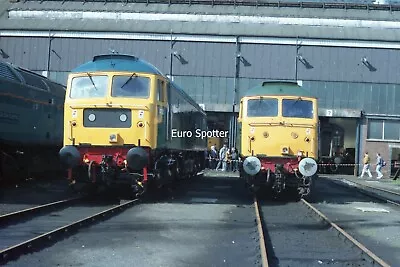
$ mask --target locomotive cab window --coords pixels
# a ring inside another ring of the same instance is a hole
[[[142,77],[137,75],[134,73],[131,75],[122,76],[118,75],[113,77],[112,86],[112,91],[111,93],[112,97],[117,97],[148,98],[150,89],[150,79],[146,77]]]
[[[296,99],[283,99],[282,102],[282,116],[284,117],[299,118],[308,118],[312,119],[314,117],[313,106],[313,102],[308,100],[304,100],[300,98]]]
[[[274,117],[278,115],[278,99],[272,98],[261,98],[259,99],[251,99],[247,101],[247,116],[250,117]]]
[[[74,99],[87,98],[94,98],[105,97],[107,92],[108,82],[108,76],[100,76],[92,75],[88,74],[88,76],[76,77],[72,79],[71,87],[70,92],[70,98]]]

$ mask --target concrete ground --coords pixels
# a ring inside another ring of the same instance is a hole
[[[82,230],[73,236],[57,243],[48,248],[36,253],[22,256],[17,261],[9,262],[7,266],[138,266],[142,267],[151,266],[171,266],[175,267],[186,266],[260,266],[258,255],[260,255],[258,235],[255,220],[255,212],[251,199],[247,194],[242,183],[237,178],[227,177],[208,178],[204,177],[178,187],[170,197],[161,201],[147,202],[135,206],[108,220]]]
[[[357,240],[362,243],[370,250],[393,266],[400,266],[400,255],[398,252],[400,248],[400,225],[399,221],[400,215],[400,208],[395,206],[362,194],[355,189],[339,185],[327,179],[321,178],[316,183],[316,188],[310,202],[325,214],[328,218],[353,236]]]

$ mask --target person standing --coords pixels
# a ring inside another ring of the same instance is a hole
[[[237,148],[232,148],[232,171],[234,172],[238,171],[238,153],[236,149]]]
[[[228,149],[227,148],[226,157],[226,164],[225,171],[231,171],[232,165],[232,155],[230,150]]]
[[[225,143],[221,149],[220,148],[219,155],[219,160],[218,164],[216,168],[217,171],[221,166],[221,164],[224,172],[226,169],[226,162],[225,157],[226,159],[227,146]]]
[[[377,153],[377,160],[376,167],[377,179],[381,179],[383,176],[383,174],[381,172],[381,168],[382,168],[384,164],[382,163],[384,162],[380,154],[381,153]]]
[[[210,159],[210,165],[209,163],[210,169],[215,169],[216,167],[216,162],[218,158],[218,153],[215,147],[216,146],[211,146],[211,150],[209,155]]]
[[[363,177],[366,172],[371,179],[372,177],[372,175],[370,171],[370,158],[368,154],[368,152],[365,152],[364,158],[363,161],[364,166],[363,167],[362,173],[360,177],[360,178],[364,178]]]

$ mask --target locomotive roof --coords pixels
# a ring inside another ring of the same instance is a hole
[[[94,56],[92,61],[87,62],[72,70],[72,72],[80,72],[103,71],[118,71],[141,72],[153,74],[162,75],[160,71],[154,66],[146,61],[139,58],[131,55],[111,54],[102,55]]]
[[[315,98],[315,96],[305,89],[303,87],[299,86],[297,82],[289,81],[267,81],[259,85],[250,89],[245,93],[244,97],[255,96],[291,96],[308,97]]]

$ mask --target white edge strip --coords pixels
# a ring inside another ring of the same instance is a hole
[[[0,30],[0,37],[28,37],[47,38],[50,36],[56,38],[77,38],[100,39],[113,39],[136,40],[169,41],[171,40],[171,35],[169,34],[126,33],[104,32],[84,32],[62,31],[32,31],[10,30]],[[262,37],[239,37],[238,42],[248,44],[272,44],[287,45],[318,46],[341,47],[374,48],[400,49],[400,43],[396,42],[349,40],[308,39],[304,38],[300,38],[297,40],[296,38]],[[235,44],[237,39],[235,36],[197,35],[173,34],[173,38],[175,41],[188,42],[207,42],[228,43]]]
[[[351,27],[366,28],[387,28],[400,29],[400,21],[354,20],[356,19],[333,19],[311,18],[274,17],[247,16],[235,15],[214,15],[192,14],[154,13],[140,13],[126,12],[122,13],[110,12],[76,11],[28,10],[12,10],[8,12],[11,19],[37,19],[71,19],[112,20],[158,21],[162,21],[199,22],[233,23],[256,24],[296,25],[309,26]]]

